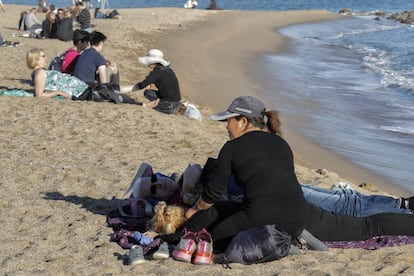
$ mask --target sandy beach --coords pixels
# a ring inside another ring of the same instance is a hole
[[[332,249],[327,252],[303,251],[301,256],[289,256],[279,261],[255,265],[232,264],[232,269],[225,269],[220,265],[196,266],[171,260],[149,261],[143,265],[125,266],[128,251],[109,241],[112,230],[105,225],[105,213],[114,208],[130,183],[141,162],[148,162],[158,171],[168,174],[184,171],[189,162],[204,163],[208,156],[215,157],[227,138],[225,125],[209,120],[208,114],[226,108],[233,98],[240,95],[257,95],[262,87],[256,80],[260,65],[255,61],[260,54],[285,50],[288,44],[275,30],[291,24],[339,18],[339,15],[322,11],[261,12],[189,10],[174,8],[155,8],[151,9],[120,9],[122,20],[92,19],[97,29],[108,36],[103,53],[106,58],[117,63],[121,74],[121,84],[134,84],[144,78],[148,71],[136,59],[154,47],[162,50],[179,78],[183,98],[197,105],[205,118],[201,122],[181,116],[168,116],[140,106],[34,98],[0,97],[1,126],[0,134],[1,240],[0,258],[2,275],[113,275],[131,273],[154,275],[367,275],[375,273],[381,275],[414,274],[414,245],[383,248],[371,251],[359,249]],[[371,191],[394,193],[393,188],[381,179],[310,143],[290,130],[288,122],[294,118],[284,118],[282,113],[284,135],[295,152],[299,181],[326,187],[342,181],[352,184],[354,188],[369,193],[357,187],[362,182],[373,184]],[[49,59],[69,48],[72,43],[53,40],[22,38],[17,28],[20,12],[31,7],[5,4],[6,13],[1,13],[0,31],[4,39],[21,42],[19,47],[1,47],[0,87],[31,89],[29,82],[31,71],[26,67],[25,54],[31,47],[43,47]],[[142,100],[142,90],[129,95]],[[38,19],[43,20],[45,14],[38,14]]]

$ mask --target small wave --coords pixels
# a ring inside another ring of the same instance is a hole
[[[401,28],[403,26],[397,25],[372,25],[367,28],[367,26],[364,26],[364,29],[356,29],[348,31],[341,32],[330,37],[333,39],[339,39],[347,36],[358,35],[362,34],[380,32],[393,30]]]
[[[405,134],[410,135],[414,134],[414,129],[410,128],[406,128],[398,126],[380,126],[380,129],[387,131],[401,134]]]

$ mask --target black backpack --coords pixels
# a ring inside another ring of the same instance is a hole
[[[130,104],[142,105],[142,103],[132,98],[125,94],[121,94],[119,91],[119,85],[108,83],[103,84],[96,84],[92,85],[83,93],[78,97],[72,100],[83,100],[101,102],[111,102],[117,104],[125,103]]]

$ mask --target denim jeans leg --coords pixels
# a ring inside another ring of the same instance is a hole
[[[401,199],[398,199],[387,196],[377,195],[365,195],[351,189],[330,190],[319,188],[309,185],[302,185],[302,190],[307,201],[314,204],[327,211],[336,213],[337,214],[348,215],[358,217],[364,217],[379,213],[385,213],[389,212],[396,213],[411,213],[411,210],[399,208],[401,203]]]
[[[331,190],[314,187],[310,185],[302,185],[302,190],[304,194],[305,199],[309,202],[327,211],[332,212],[337,214],[352,215],[355,213],[355,204],[348,204],[348,198],[341,192],[339,192],[343,190]]]

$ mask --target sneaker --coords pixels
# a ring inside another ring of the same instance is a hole
[[[169,243],[163,242],[155,252],[153,253],[152,258],[156,260],[159,260],[168,259],[170,255],[169,252],[168,244]]]
[[[187,262],[191,262],[192,256],[194,253],[197,247],[196,242],[196,233],[189,231],[187,232],[185,229],[185,233],[183,237],[181,237],[180,241],[175,247],[172,253],[173,258],[176,260]]]
[[[143,249],[141,246],[135,245],[129,250],[128,263],[130,265],[141,264],[145,262],[143,251]]]
[[[207,264],[207,265],[212,263],[213,247],[211,235],[203,227],[202,231],[198,232],[197,237],[197,249],[194,260],[194,264]]]

